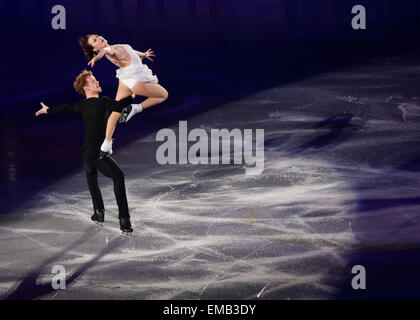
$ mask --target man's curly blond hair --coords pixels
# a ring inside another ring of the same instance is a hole
[[[85,96],[84,86],[85,86],[87,81],[87,77],[93,75],[91,71],[85,70],[83,70],[76,78],[73,85],[75,90],[80,94]]]

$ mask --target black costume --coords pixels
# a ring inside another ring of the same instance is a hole
[[[104,210],[104,205],[97,178],[98,171],[113,180],[114,184],[114,191],[119,211],[119,218],[130,218],[129,214],[125,188],[124,175],[122,171],[114,160],[108,156],[99,158],[101,145],[105,138],[105,134],[108,116],[109,112],[115,111],[121,113],[124,107],[131,104],[133,100],[131,96],[118,101],[116,101],[107,97],[93,98],[86,99],[72,104],[64,104],[47,110],[47,114],[73,113],[81,113],[85,126],[85,137],[82,152],[82,158],[85,166],[88,185],[90,193],[92,198],[94,210]]]

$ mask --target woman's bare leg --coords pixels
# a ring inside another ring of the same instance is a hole
[[[112,139],[113,134],[115,130],[116,125],[120,117],[121,113],[116,112],[112,112],[108,120],[106,130],[106,136],[105,140],[106,140],[110,142]],[[115,100],[118,101],[130,95],[131,95],[132,91],[120,81],[119,82],[118,90],[117,92]]]
[[[145,109],[152,106],[164,102],[168,97],[168,93],[165,88],[164,88],[158,84],[153,83],[137,82],[135,86],[132,88],[132,92],[133,92],[137,95],[148,97],[148,99],[144,100],[141,104],[142,108]]]
[[[120,117],[121,113],[116,112],[112,112],[108,119],[106,130],[106,134],[105,139],[101,146],[101,151],[104,152],[108,154],[112,154],[112,137],[115,130],[116,125]],[[130,95],[131,95],[131,90],[120,81],[115,101],[116,100],[118,101]]]
[[[125,111],[122,117],[122,122],[126,122],[130,120],[133,116],[144,109],[148,108],[154,105],[161,103],[166,100],[168,96],[168,92],[161,86],[159,84],[142,82],[138,81],[132,89],[133,94],[149,97],[140,104],[132,104],[130,108]]]

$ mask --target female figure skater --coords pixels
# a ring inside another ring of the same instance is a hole
[[[158,79],[146,65],[142,63],[142,59],[146,58],[152,61],[151,57],[155,56],[153,51],[149,49],[145,52],[141,52],[134,50],[130,45],[124,44],[109,45],[106,39],[101,36],[93,34],[88,34],[80,39],[79,42],[83,50],[86,57],[89,61],[88,65],[93,67],[97,61],[104,57],[120,68],[116,72],[116,76],[119,80],[119,85],[115,100],[118,101],[132,94],[144,96],[148,98],[140,104],[133,104],[125,108],[122,113],[112,112],[108,120],[105,139],[101,147],[101,151],[112,155],[112,136],[118,121],[123,122],[127,122],[131,117],[145,109],[154,105],[161,103],[167,99],[168,93],[163,87],[158,84]]]

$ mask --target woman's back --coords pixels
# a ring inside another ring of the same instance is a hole
[[[142,64],[140,57],[137,55],[130,45],[124,44],[119,44],[115,45],[112,45],[111,48],[112,52],[108,53],[107,51],[106,56],[109,61],[119,67],[126,67],[132,64]]]

